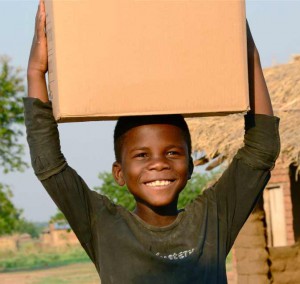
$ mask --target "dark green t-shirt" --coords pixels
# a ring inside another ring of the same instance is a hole
[[[253,208],[259,196],[270,177],[270,171],[273,167],[279,151],[278,118],[264,115],[246,115],[246,121],[245,146],[240,149],[230,165],[216,184],[207,190],[184,209],[179,214],[173,223],[165,227],[155,227],[146,223],[137,216],[120,206],[113,204],[108,198],[90,190],[83,180],[67,163],[60,150],[60,146],[57,125],[53,118],[51,103],[43,103],[36,99],[28,98],[24,100],[27,132],[31,155],[32,165],[36,174],[56,204],[65,215],[80,242],[94,263],[101,278],[102,284],[113,283],[131,284],[136,283],[226,283],[225,259],[237,235]]]

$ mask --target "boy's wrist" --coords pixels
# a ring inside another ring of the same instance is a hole
[[[260,55],[257,49],[255,48],[250,51],[249,50],[247,55],[248,59],[248,64],[252,65],[259,66],[261,65],[260,56]]]
[[[28,70],[27,72],[28,92],[28,97],[37,98],[44,102],[49,102],[46,82],[45,73],[35,70]]]
[[[27,72],[27,79],[28,83],[33,82],[31,81],[42,80],[46,80],[45,77],[46,73],[40,71],[35,69],[28,69]]]

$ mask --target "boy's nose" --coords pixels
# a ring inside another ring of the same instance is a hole
[[[148,168],[150,169],[148,170],[155,170],[159,171],[167,169],[170,169],[170,166],[166,158],[164,157],[160,157],[154,157],[150,160]]]

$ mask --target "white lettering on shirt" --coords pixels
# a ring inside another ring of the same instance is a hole
[[[164,255],[158,252],[157,251],[156,256],[160,256],[159,257],[171,260],[174,260],[183,259],[192,254],[195,250],[193,247],[192,249],[183,251],[178,253],[168,254],[169,255]]]

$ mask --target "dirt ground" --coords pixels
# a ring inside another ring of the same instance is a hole
[[[22,272],[18,272],[0,273],[0,283],[3,284],[68,284],[99,284],[100,282],[98,275],[92,263],[83,263],[81,264],[74,264],[61,267],[39,270]]]
[[[92,263],[84,263],[82,264],[75,264],[54,268],[40,270],[21,272],[0,273],[0,284],[102,284],[95,269]],[[228,272],[228,283],[232,284],[236,283],[235,274],[232,272]]]

